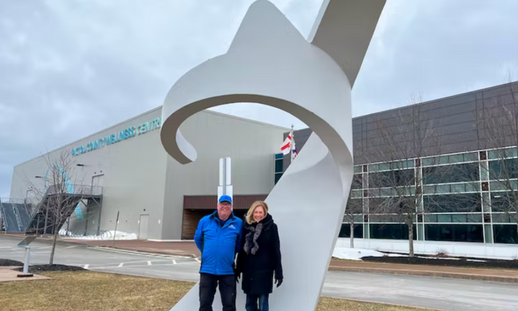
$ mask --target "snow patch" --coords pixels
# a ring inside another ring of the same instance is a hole
[[[383,253],[378,251],[365,249],[340,247],[335,247],[334,251],[332,256],[336,258],[350,260],[362,260],[363,257],[386,257],[384,256],[393,257],[408,257],[408,255],[394,254]]]
[[[382,257],[386,254],[376,251],[372,250],[363,249],[335,247],[334,251],[332,256],[336,258],[350,260],[361,260],[362,257]]]
[[[62,229],[59,233],[60,235],[71,239],[86,240],[114,240],[112,239],[119,240],[136,240],[138,237],[136,233],[130,233],[118,231],[117,230],[116,234],[114,230],[104,231],[99,235],[88,235],[90,236],[75,235]],[[115,239],[114,237],[115,234]]]

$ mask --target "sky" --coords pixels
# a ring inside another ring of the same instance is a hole
[[[0,7],[0,197],[9,197],[13,166],[162,105],[169,88],[187,71],[205,61],[226,52],[252,0],[165,0],[143,1],[109,0],[2,0]],[[508,82],[509,72],[515,80],[518,76],[518,0],[388,0],[353,89],[353,117],[409,104],[411,94],[420,93],[424,100],[431,100]],[[290,115],[274,108],[247,103],[222,106],[213,110],[287,127],[304,128],[304,124]],[[308,36],[323,0],[272,0],[304,36]]]

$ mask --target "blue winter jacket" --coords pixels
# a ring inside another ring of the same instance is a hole
[[[203,217],[198,224],[194,239],[197,246],[201,253],[201,266],[200,273],[206,273],[216,275],[234,275],[234,265],[235,255],[240,251],[242,236],[242,220],[231,214],[222,227],[221,222],[217,215],[217,210],[213,214]]]

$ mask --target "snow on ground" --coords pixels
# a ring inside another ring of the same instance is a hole
[[[383,253],[378,251],[365,249],[355,248],[335,247],[334,251],[332,256],[336,258],[350,260],[362,260],[363,257],[382,257],[386,256],[393,257],[406,257],[409,255],[393,254]]]
[[[373,250],[350,248],[336,247],[335,248],[333,253],[333,257],[341,259],[354,260],[361,260],[362,257],[382,257],[386,254]]]
[[[336,258],[350,260],[356,260],[361,261],[363,257],[382,257],[386,256],[391,257],[408,257],[408,255],[404,254],[383,253],[378,251],[365,249],[355,248],[335,247],[334,251],[332,256]],[[452,257],[444,257],[422,256],[416,256],[416,258],[432,259],[451,260],[460,260],[460,258]],[[478,262],[486,262],[485,260],[467,259],[467,261]]]
[[[102,232],[102,234],[100,235],[91,235],[89,236],[75,235],[70,232],[67,232],[66,230],[62,230],[58,233],[62,236],[66,236],[66,237],[71,239],[90,240],[113,240],[115,231],[111,230]],[[115,236],[115,240],[134,240],[138,238],[136,233],[129,233],[118,231],[117,231]]]

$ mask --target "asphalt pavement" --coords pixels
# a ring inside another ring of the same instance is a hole
[[[405,305],[455,311],[485,311],[489,310],[510,311],[518,311],[518,284],[489,282],[448,278],[437,278],[401,275],[332,271],[328,271],[322,293],[323,296]],[[177,280],[192,281],[198,281],[199,260],[188,257],[129,253],[124,251],[106,250],[79,245],[59,243],[55,255],[55,263],[79,266],[94,271],[153,277]],[[0,236],[0,258],[23,261],[24,255],[24,250],[16,247],[19,239]],[[31,264],[46,264],[49,260],[51,245],[46,242],[35,241],[31,245]]]

